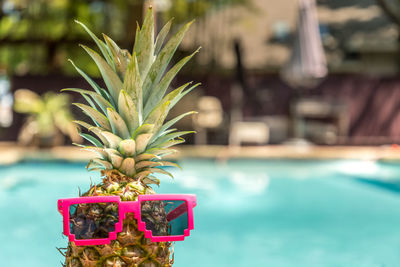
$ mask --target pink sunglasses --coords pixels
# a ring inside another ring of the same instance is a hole
[[[123,227],[123,221],[126,217],[126,213],[134,213],[134,216],[138,223],[138,229],[144,232],[146,238],[150,238],[152,242],[159,242],[180,241],[190,234],[190,230],[194,230],[193,219],[193,209],[196,205],[196,196],[184,194],[158,194],[154,195],[139,195],[137,201],[121,201],[119,196],[97,196],[62,199],[58,199],[58,210],[63,216],[63,234],[69,237],[70,242],[75,242],[76,245],[101,245],[108,244],[117,238],[117,233],[121,232]]]

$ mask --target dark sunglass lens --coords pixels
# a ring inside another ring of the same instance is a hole
[[[188,222],[187,205],[185,201],[179,200],[165,200],[161,201],[141,201],[141,219],[146,225],[146,230],[151,230],[154,237],[155,236],[171,236],[182,235],[184,234],[184,230],[188,228]]]
[[[115,231],[115,224],[119,221],[118,204],[111,202],[106,202],[102,203],[86,203],[71,205],[69,209],[70,221],[70,233],[75,235],[75,238],[79,240],[86,239],[95,239],[108,238],[110,232]]]

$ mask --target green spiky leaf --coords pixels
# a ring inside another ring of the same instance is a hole
[[[105,114],[108,107],[112,107],[112,105],[105,99],[99,94],[95,92],[87,90],[75,88],[66,88],[61,90],[62,92],[64,91],[68,91],[80,93],[83,96],[88,95],[92,97]]]
[[[107,148],[103,149],[106,154],[107,154],[110,159],[112,155],[116,155],[120,157],[122,157],[122,155],[118,150],[111,148]]]
[[[112,130],[113,133],[125,139],[130,138],[130,134],[127,126],[123,118],[114,110],[110,108],[108,108],[107,111],[107,116],[110,122]]]
[[[165,131],[180,120],[185,117],[189,115],[195,114],[198,113],[194,111],[190,111],[176,117],[172,119],[167,122],[160,128],[159,133],[161,133]]]
[[[103,58],[97,53],[91,49],[87,47],[82,45],[82,46],[95,62],[98,67],[106,85],[114,101],[117,102],[118,100],[119,92],[122,88],[122,83],[119,77],[118,76]]]
[[[122,89],[131,97],[136,107],[137,113],[138,113],[139,121],[140,119],[141,121],[143,104],[142,99],[142,83],[139,72],[138,64],[137,62],[135,53],[134,53],[130,62],[128,66],[128,68],[126,72]]]
[[[201,84],[199,83],[196,84],[185,90],[184,90],[185,88],[180,87],[177,89],[176,89],[167,95],[166,95],[162,101],[170,101],[169,110],[173,108],[180,100],[183,97],[190,92],[195,88]]]
[[[151,148],[146,150],[146,153],[148,153],[156,155],[160,157],[162,157],[168,155],[173,154],[177,152],[177,150],[168,148],[162,148],[159,147],[155,148]]]
[[[164,148],[168,148],[175,145],[180,144],[185,142],[186,141],[182,138],[176,138],[178,139],[169,140],[163,143],[158,145],[157,147]]]
[[[105,139],[101,133],[103,131],[105,131],[105,129],[100,127],[96,127],[89,124],[85,122],[77,120],[74,121],[74,122],[92,132],[100,139],[105,146],[109,145],[108,144],[108,141]]]
[[[109,50],[110,50],[112,59],[116,69],[122,76],[125,74],[130,58],[130,56],[128,52],[121,49],[111,38],[104,34],[103,35],[103,36]]]
[[[175,167],[181,169],[183,168],[179,165],[175,163],[167,161],[161,161],[159,162],[163,165],[161,166],[168,167]]]
[[[151,184],[155,184],[159,186],[160,184],[160,180],[157,178],[153,176],[149,175],[149,176],[144,177],[142,180],[143,183],[147,185]]]
[[[167,36],[170,30],[172,23],[172,19],[166,23],[160,31],[156,38],[156,41],[154,53],[156,55],[158,55]]]
[[[134,132],[135,132],[139,125],[139,115],[137,111],[136,106],[134,102],[130,96],[123,90],[121,90],[118,102],[118,109],[121,116],[127,124],[130,135],[132,136]]]
[[[120,137],[110,132],[106,131],[102,131],[101,133],[105,139],[106,139],[108,143],[108,147],[116,149],[118,148],[120,143],[123,140]]]
[[[123,158],[119,152],[115,149],[108,148],[103,150],[107,153],[108,157],[109,160],[114,167],[115,168],[119,168],[121,166],[123,159]]]
[[[192,133],[196,133],[193,131],[181,131],[179,132],[171,133],[166,135],[162,137],[157,139],[158,140],[153,143],[152,143],[150,147],[157,147],[162,146],[162,144],[181,136]]]
[[[150,144],[154,143],[154,141],[162,137],[162,136],[166,136],[165,135],[175,131],[177,131],[177,129],[173,128],[175,129],[169,129],[163,132],[158,131],[160,132],[158,134],[154,134],[150,141],[149,142]]]
[[[89,162],[86,167],[88,171],[100,170],[104,170],[105,169],[104,165],[102,165],[92,161],[89,161]]]
[[[182,40],[186,32],[189,28],[192,23],[191,21],[185,25],[170,39],[157,56],[148,73],[143,83],[143,95],[144,103],[146,103],[148,98],[149,98],[150,94],[154,88],[159,82],[175,52]]]
[[[162,98],[167,90],[171,82],[176,75],[181,69],[199,50],[199,49],[190,55],[182,59],[173,67],[169,70],[161,80],[159,84],[152,90],[148,99],[145,105],[144,111],[144,115],[146,116]]]
[[[148,133],[152,133],[154,128],[154,124],[143,124],[139,127],[138,127],[132,136],[133,140],[134,139],[140,134]]]
[[[137,49],[140,37],[140,26],[138,22],[136,20],[136,27],[135,38],[134,42],[133,53],[131,54],[135,53],[136,49]]]
[[[135,141],[131,139],[127,139],[120,142],[119,147],[119,151],[125,156],[132,156],[135,154],[136,148],[136,143]]]
[[[84,150],[96,153],[100,158],[104,160],[105,159],[108,157],[107,153],[103,150],[105,149],[100,147],[86,146],[81,146],[82,148],[82,150]]]
[[[72,104],[78,107],[87,115],[91,118],[96,125],[98,125],[107,130],[111,130],[111,126],[108,119],[101,113],[95,109],[89,106],[79,103],[74,103]]]
[[[136,169],[137,170],[141,170],[139,169],[154,167],[158,166],[162,166],[162,163],[153,161],[139,161],[141,162],[137,162],[135,167]]]
[[[138,134],[135,139],[136,143],[136,153],[139,154],[143,152],[146,148],[150,139],[151,139],[152,135],[152,133],[145,133],[141,134]]]
[[[139,34],[139,39],[135,46],[135,50],[139,67],[141,77],[143,78],[146,77],[148,71],[153,60],[154,54],[154,18],[151,6],[146,13],[142,27]]]
[[[99,48],[102,53],[108,64],[114,68],[114,63],[110,55],[109,50],[105,44],[93,33],[82,23],[77,20],[74,21],[80,25],[80,26],[84,28],[84,29],[90,36],[95,42],[96,44]]]
[[[111,163],[107,161],[99,159],[92,159],[87,166],[87,169],[90,170],[107,169],[112,169],[113,167]]]
[[[141,154],[134,159],[138,162],[145,160],[153,160],[153,159],[157,160],[162,159],[158,156],[153,154],[152,154],[145,153]]]
[[[145,122],[147,124],[153,124],[154,126],[153,132],[155,133],[158,132],[158,131],[162,125],[168,113],[169,106],[170,102],[168,101],[167,101],[159,105],[154,109],[153,110],[146,119]]]
[[[153,173],[159,173],[167,175],[171,177],[172,179],[173,177],[173,175],[169,172],[163,169],[159,168],[150,168],[149,170]]]
[[[102,146],[101,142],[94,137],[90,135],[82,133],[79,134],[79,135],[92,144],[97,147],[102,147]]]
[[[122,163],[120,167],[120,171],[127,175],[128,176],[132,176],[134,175],[136,171],[135,166],[135,160],[132,158],[125,158],[122,162]]]
[[[69,61],[78,72],[92,87],[97,93],[101,95],[106,99],[109,101],[110,101],[110,97],[108,93],[103,89],[98,86],[97,83],[92,80],[88,75],[75,65],[73,61],[69,59]]]

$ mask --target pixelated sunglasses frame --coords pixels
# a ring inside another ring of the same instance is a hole
[[[139,195],[137,201],[121,201],[119,196],[88,196],[75,198],[59,199],[58,202],[58,210],[63,216],[63,234],[68,236],[70,242],[74,242],[77,246],[100,245],[110,244],[111,240],[115,240],[117,237],[117,233],[121,232],[123,227],[123,221],[126,217],[126,213],[133,213],[138,223],[138,230],[144,232],[145,238],[150,238],[152,242],[162,242],[183,241],[185,237],[190,236],[190,230],[194,230],[193,215],[193,209],[197,204],[196,196],[191,194],[155,194],[153,195]],[[94,239],[76,239],[74,234],[70,234],[70,224],[69,222],[70,218],[69,209],[71,205],[90,203],[110,203],[118,203],[119,213],[119,220],[115,225],[115,231],[109,233],[108,238]],[[153,236],[152,231],[146,229],[145,223],[141,219],[141,212],[140,203],[143,201],[163,201],[166,200],[185,201],[187,206],[188,224],[188,228],[184,230],[183,235],[169,236]]]

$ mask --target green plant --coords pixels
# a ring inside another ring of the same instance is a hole
[[[75,142],[81,142],[77,127],[72,121],[73,117],[69,109],[70,102],[69,100],[69,96],[65,94],[56,94],[52,92],[45,93],[42,97],[30,90],[26,89],[20,89],[15,92],[14,110],[19,113],[28,114],[28,116],[20,131],[18,139],[21,144],[28,145],[35,145],[41,147],[46,147],[63,144],[63,134],[70,137]]]

